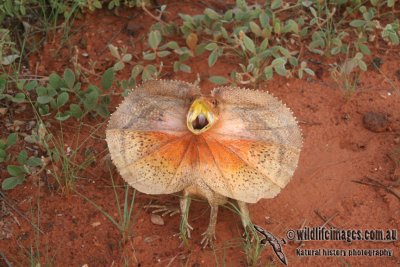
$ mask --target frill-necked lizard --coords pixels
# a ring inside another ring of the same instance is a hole
[[[183,191],[180,206],[182,215],[189,209],[188,196],[195,195],[205,198],[211,206],[210,221],[202,241],[204,245],[211,243],[215,235],[218,207],[226,202],[228,198],[237,199],[243,225],[248,227],[250,220],[246,203],[254,203],[263,198],[273,198],[287,185],[297,166],[302,143],[301,131],[291,111],[276,98],[266,92],[230,87],[215,88],[210,95],[202,95],[198,86],[183,81],[154,80],[147,82],[133,90],[112,115],[106,133],[106,137],[112,160],[123,178],[132,186],[141,192],[149,194],[165,194]],[[191,229],[187,221],[183,221],[187,230]]]

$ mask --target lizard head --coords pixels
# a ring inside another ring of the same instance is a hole
[[[187,116],[187,126],[190,131],[195,134],[198,135],[210,129],[217,120],[218,118],[217,101],[204,97],[197,97],[192,103],[188,111]]]

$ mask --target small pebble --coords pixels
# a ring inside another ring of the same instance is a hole
[[[396,137],[395,139],[394,137],[394,142],[395,144],[399,144],[400,142],[400,137]]]
[[[135,236],[132,241],[134,246],[139,246],[142,240],[142,236]]]
[[[96,227],[101,225],[101,222],[95,222],[91,224],[93,227]]]
[[[400,70],[397,70],[395,73],[395,75],[398,81],[400,81]]]
[[[383,113],[375,112],[367,112],[363,117],[363,124],[365,128],[373,132],[382,132],[387,131],[387,130],[389,126],[389,122],[387,114]]]
[[[0,108],[0,115],[5,115],[7,113],[8,109],[9,108]]]
[[[143,239],[145,240],[142,240],[146,243],[150,243],[156,240],[160,239],[160,236],[156,235],[152,235],[154,236],[150,236]]]
[[[151,217],[151,222],[156,225],[164,225],[164,221],[162,217],[161,216],[156,214],[152,214]]]
[[[26,110],[27,106],[24,104],[19,105],[15,110],[14,110],[16,114],[20,114],[24,112]]]
[[[138,32],[144,27],[136,22],[137,21],[132,20],[130,21],[129,21],[126,27],[126,30],[127,34],[132,36],[137,34]]]
[[[372,66],[376,69],[380,69],[383,63],[383,60],[381,58],[377,57],[375,57],[372,61]]]

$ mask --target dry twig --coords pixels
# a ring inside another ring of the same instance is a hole
[[[400,194],[399,190],[395,189],[394,187],[390,185],[388,186],[374,179],[369,177],[366,177],[362,180],[353,180],[352,182],[358,183],[360,184],[367,185],[371,186],[385,189],[388,192],[392,194],[400,200]]]
[[[324,222],[324,224],[320,227],[325,227],[327,225],[331,226],[329,227],[338,228],[332,224],[331,221],[340,213],[335,213],[335,214],[328,218],[327,218],[323,215],[321,214],[319,210],[314,210],[314,211],[318,217],[320,217]]]
[[[4,202],[11,208],[20,216],[26,220],[27,222],[31,224],[31,226],[37,230],[42,234],[44,234],[44,233],[36,224],[32,223],[32,221],[27,218],[23,213],[16,208],[15,207],[7,198],[5,194],[1,191],[0,192],[0,197],[3,198]]]
[[[11,263],[10,263],[6,257],[3,252],[0,251],[0,260],[1,260],[5,263],[7,267],[12,267]]]

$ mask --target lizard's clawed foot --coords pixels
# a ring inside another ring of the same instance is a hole
[[[200,243],[203,247],[203,249],[207,247],[208,246],[213,247],[213,240],[217,239],[216,238],[215,234],[215,230],[213,229],[208,229],[202,234],[203,236],[203,237]]]
[[[164,216],[169,214],[169,216],[172,216],[176,214],[180,213],[180,209],[177,207],[173,207],[165,205],[156,205],[151,204],[149,205],[145,205],[144,208],[152,208],[156,209],[152,211],[153,214],[157,213],[161,213],[161,216]]]
[[[243,227],[243,232],[242,237],[244,238],[254,235],[255,232],[256,234],[255,230],[256,231],[254,227],[252,225],[248,224]]]
[[[183,236],[190,239],[191,237],[191,232],[193,229],[193,227],[188,223],[183,223],[186,225],[180,226],[180,232],[175,234],[174,235],[174,236],[178,236],[178,235],[182,237]]]
[[[180,227],[180,232],[173,235],[175,236],[179,236],[179,239],[183,240],[179,246],[179,247],[183,247],[184,244],[187,244],[187,239],[190,239],[191,237],[191,232],[193,229],[193,228],[190,224],[186,223],[185,224],[185,225]]]
[[[190,239],[191,237],[191,232],[193,229],[193,228],[189,223],[185,223],[185,224],[181,229],[181,230],[180,234],[185,236],[186,237]]]

